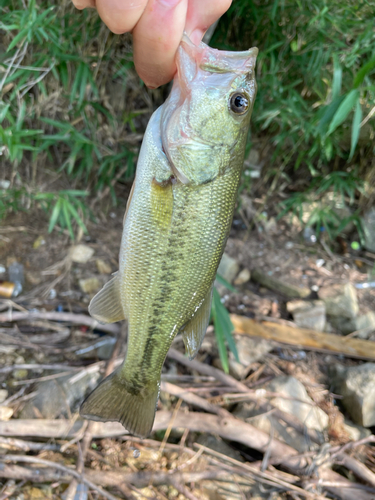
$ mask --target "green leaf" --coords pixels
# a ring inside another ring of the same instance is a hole
[[[353,86],[354,88],[358,88],[358,86],[362,84],[363,81],[367,74],[371,72],[375,67],[375,56],[372,58],[359,70],[354,79]]]
[[[359,99],[359,89],[352,89],[347,95],[337,110],[329,126],[328,135],[330,135],[337,127],[343,123],[356,103]]]
[[[362,110],[359,98],[358,100],[355,109],[354,113],[352,126],[351,143],[351,148],[349,158],[349,160],[351,160],[354,154],[355,149],[357,145],[360,132],[360,126],[362,119]]]
[[[68,229],[71,238],[74,242],[74,235],[73,228],[72,228],[70,215],[68,210],[68,206],[69,202],[67,200],[63,200],[62,206],[65,223]]]
[[[220,284],[224,286],[229,290],[233,292],[237,293],[236,287],[235,289],[225,278],[224,278],[219,274],[217,272],[216,277],[216,279]]]
[[[6,116],[10,106],[10,104],[6,104],[8,105],[5,105],[3,109],[0,112],[0,125]]]
[[[73,216],[77,223],[81,228],[86,235],[88,233],[87,229],[85,225],[74,206],[70,203],[69,203],[67,207],[69,211]]]
[[[342,71],[338,58],[337,54],[333,54],[333,61],[334,69],[333,73],[332,92],[332,100],[333,100],[338,97],[341,91],[342,77]]]
[[[51,215],[48,230],[48,232],[51,233],[57,222],[58,218],[60,214],[61,208],[62,200],[60,197],[56,203],[54,207],[53,211]]]

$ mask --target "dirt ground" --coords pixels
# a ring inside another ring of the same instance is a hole
[[[103,426],[74,428],[79,424],[77,401],[65,406],[49,417],[35,410],[31,418],[27,409],[42,384],[59,379],[70,370],[79,372],[95,366],[96,373],[103,372],[107,357],[91,347],[110,333],[73,321],[34,318],[12,319],[11,314],[26,312],[88,314],[87,307],[92,294],[83,292],[80,280],[95,278],[94,288],[102,286],[117,269],[126,191],[116,209],[95,211],[96,220],[88,223],[89,235],[81,234],[79,242],[92,248],[95,252],[85,265],[69,261],[69,250],[72,245],[68,235],[54,230],[52,234],[47,234],[47,221],[37,213],[21,213],[8,217],[0,228],[0,264],[7,268],[14,260],[24,265],[25,281],[23,293],[15,299],[0,299],[0,379],[0,390],[6,391],[5,401],[0,401],[0,452],[4,459],[0,464],[0,499],[12,498],[20,500],[50,498],[73,500],[92,498],[178,498],[218,500],[228,498],[338,498],[347,499],[356,497],[367,500],[375,497],[375,460],[370,435],[350,449],[351,465],[331,459],[329,469],[320,469],[316,462],[324,453],[325,445],[342,454],[342,447],[353,441],[343,423],[347,415],[331,388],[329,367],[337,362],[347,367],[360,365],[363,361],[324,350],[309,350],[273,342],[261,358],[246,366],[246,377],[237,382],[233,372],[220,381],[214,367],[221,367],[211,326],[196,361],[212,370],[209,375],[198,372],[202,367],[182,363],[177,354],[168,358],[163,371],[165,383],[173,382],[173,387],[164,386],[158,406],[156,429],[149,440],[140,440],[127,436],[115,423],[105,431]],[[332,253],[327,244],[307,245],[299,227],[284,219],[265,226],[259,223],[249,229],[237,215],[225,250],[242,268],[255,269],[289,284],[311,289],[311,299],[317,298],[317,289],[338,283],[360,283],[368,281],[375,262],[375,255],[367,253]],[[301,463],[291,465],[280,459],[272,461],[272,433],[266,445],[233,436],[232,431],[223,432],[223,419],[233,419],[241,390],[235,383],[244,384],[250,392],[281,375],[292,376],[302,383],[313,402],[328,415],[329,423],[324,435],[324,444],[309,447],[299,457]],[[223,299],[230,312],[260,321],[267,318],[277,323],[293,326],[293,319],[286,309],[287,297],[251,280],[237,287],[238,293],[226,293]],[[360,313],[375,311],[375,288],[357,289]],[[110,361],[111,367],[124,352],[125,344],[122,340]],[[51,422],[70,422],[68,431],[60,432]],[[173,347],[183,354],[183,344],[178,338]],[[198,398],[198,402],[179,393],[176,387]],[[106,273],[98,264],[98,258],[107,265]],[[24,426],[24,431],[12,426],[15,421]],[[27,367],[40,364],[50,368]],[[355,470],[362,465],[366,472]],[[340,335],[332,326],[330,332]],[[120,327],[112,331],[121,334]]]

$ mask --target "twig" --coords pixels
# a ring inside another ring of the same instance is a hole
[[[62,312],[32,312],[30,311],[26,313],[22,312],[15,312],[9,311],[6,313],[0,314],[0,322],[15,322],[15,321],[35,319],[35,318],[66,322],[84,325],[86,326],[116,335],[120,333],[120,326],[116,324],[101,324],[94,319],[87,315]]]
[[[271,481],[273,485],[276,485],[281,488],[285,490],[293,490],[299,493],[308,498],[319,498],[318,496],[312,493],[305,491],[298,487],[294,485],[292,481],[288,482],[277,477],[271,473],[267,471],[263,471],[249,464],[240,462],[235,459],[197,443],[195,443],[194,446],[195,448],[202,449],[208,454],[219,458],[235,465],[240,469],[244,471],[248,474],[253,475],[258,481],[264,479]],[[292,476],[293,480],[296,481],[300,479]]]
[[[165,445],[167,442],[175,420],[183,400],[179,398],[175,407],[173,411],[172,416],[167,428],[158,452],[161,457],[165,447]]]
[[[319,332],[309,329],[293,328],[280,324],[268,322],[264,322],[260,323],[249,318],[231,313],[230,317],[235,329],[236,333],[258,337],[284,344],[294,345],[306,349],[318,350],[320,352],[331,352],[354,358],[375,360],[375,343],[371,341],[344,337],[334,334]]]
[[[238,392],[245,393],[250,396],[248,387],[220,370],[208,365],[199,362],[195,360],[190,360],[178,351],[172,348],[168,351],[168,356],[193,370],[195,370],[206,375],[211,375],[224,384],[232,387],[238,391]],[[264,398],[254,394],[253,399],[264,412],[273,411],[274,416],[282,420],[294,428],[303,435],[307,435],[312,441],[321,444],[321,436],[316,430],[307,428],[298,418],[277,408]]]
[[[0,373],[4,373],[6,374],[16,370],[30,370],[34,371],[45,370],[61,370],[78,371],[82,370],[82,366],[75,366],[60,364],[16,364],[0,368]]]
[[[79,454],[77,465],[77,472],[82,475],[84,471],[84,465],[86,456],[91,444],[92,438],[95,422],[91,421],[87,426],[82,439],[82,448],[78,442],[78,446]],[[123,323],[122,334],[123,335],[119,335],[110,358],[107,364],[105,372],[104,377],[107,377],[113,371],[116,359],[120,351],[126,334],[126,330]],[[66,500],[73,500],[75,496],[78,484],[77,480],[73,479],[70,484],[67,491],[66,496]],[[134,499],[134,495],[128,494],[127,497],[129,500]]]
[[[83,474],[81,474],[58,463],[49,460],[41,459],[37,457],[7,454],[6,456],[0,457],[0,461],[5,462],[11,461],[16,463],[21,462],[27,463],[38,464],[48,466],[58,470],[74,477],[84,483],[91,488],[97,491],[101,495],[109,500],[118,500],[117,498],[104,490],[91,481],[85,478]]]

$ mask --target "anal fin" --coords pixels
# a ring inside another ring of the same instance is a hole
[[[212,300],[212,295],[213,287],[212,285],[198,310],[195,312],[193,317],[181,328],[180,332],[182,335],[186,351],[190,359],[194,358],[198,352],[204,337],[209,322]]]
[[[123,320],[125,317],[120,296],[120,285],[118,273],[116,273],[114,277],[107,283],[104,286],[94,297],[91,301],[89,307],[89,313],[93,318],[102,323],[111,323]]]

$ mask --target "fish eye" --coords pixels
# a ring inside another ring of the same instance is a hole
[[[234,113],[238,115],[242,115],[248,110],[249,106],[249,99],[245,93],[237,92],[230,97],[229,104],[230,110]]]

